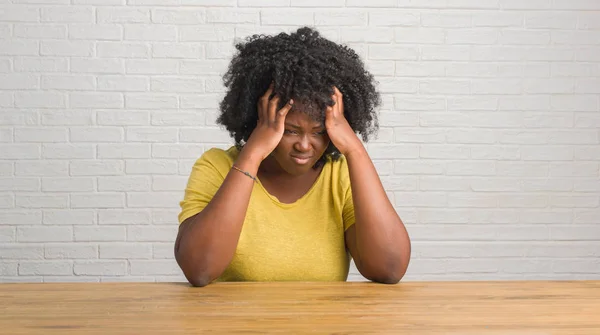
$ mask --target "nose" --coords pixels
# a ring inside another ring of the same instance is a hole
[[[296,150],[299,152],[306,152],[310,150],[310,143],[308,137],[309,136],[304,135],[299,137],[298,142],[297,140],[294,146],[295,146],[295,150]]]

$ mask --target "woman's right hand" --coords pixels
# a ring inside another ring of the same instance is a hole
[[[261,163],[277,146],[281,140],[284,132],[285,119],[293,104],[293,100],[291,100],[280,109],[277,110],[280,100],[279,96],[275,95],[272,99],[269,99],[275,86],[272,82],[268,89],[258,101],[258,120],[257,125],[251,134],[247,142],[244,146],[244,151],[252,157],[259,159]]]

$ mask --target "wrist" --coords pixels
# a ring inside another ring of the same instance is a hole
[[[255,175],[263,159],[259,154],[257,154],[248,148],[247,147],[243,147],[238,156],[238,157],[234,163],[238,168],[242,169],[251,173]]]

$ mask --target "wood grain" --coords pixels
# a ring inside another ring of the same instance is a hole
[[[182,283],[90,283],[0,284],[0,334],[168,334],[261,333],[374,334],[600,334],[600,281],[534,281],[514,282],[502,281],[497,282],[405,282],[395,285],[351,282],[347,283],[220,283],[201,288],[194,288]]]

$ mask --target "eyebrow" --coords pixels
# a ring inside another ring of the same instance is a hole
[[[294,124],[289,123],[285,123],[286,126],[298,129],[302,129],[303,128],[299,126]],[[319,129],[324,127],[323,125],[319,125],[317,126],[313,126],[312,129]]]

